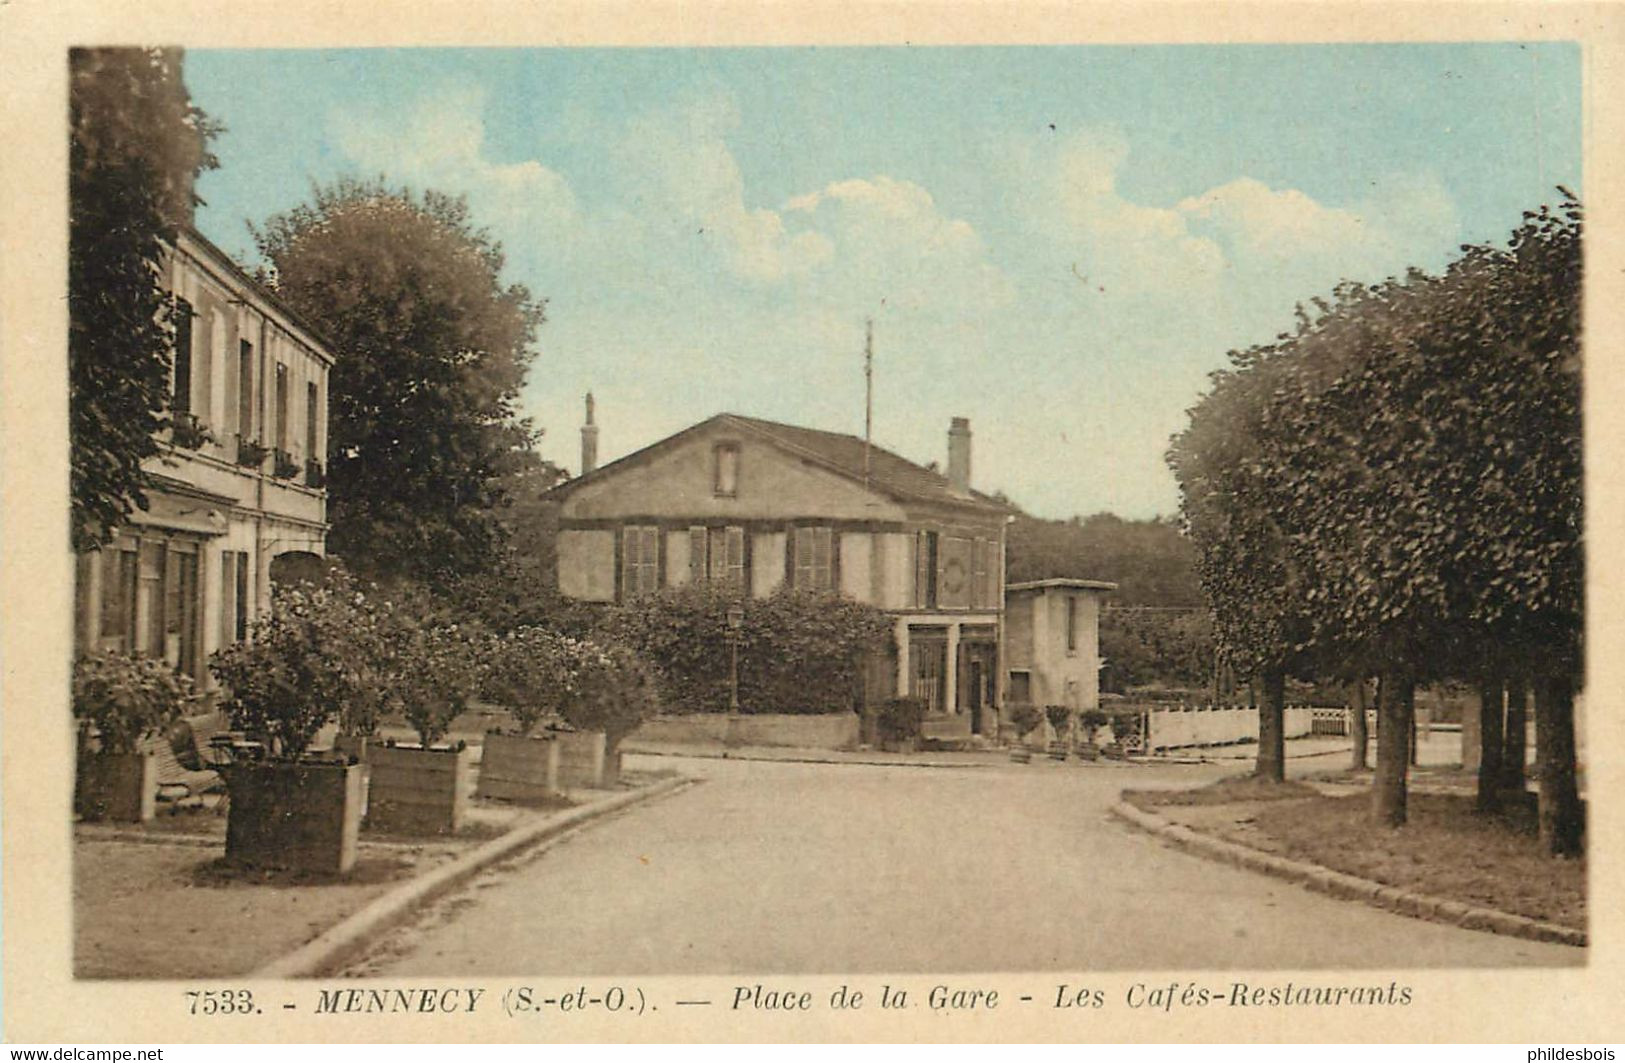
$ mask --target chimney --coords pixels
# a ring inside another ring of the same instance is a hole
[[[588,392],[585,399],[586,420],[581,430],[581,475],[585,475],[594,471],[597,464],[598,438],[598,428],[594,422],[594,400],[592,394]]]
[[[947,477],[953,490],[960,494],[968,494],[971,474],[971,434],[968,417],[953,417],[948,435],[948,444]]]

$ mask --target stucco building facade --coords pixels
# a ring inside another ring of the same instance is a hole
[[[136,510],[111,544],[77,557],[75,635],[80,650],[103,649],[161,656],[207,689],[212,683],[205,664],[209,653],[244,636],[249,619],[267,607],[273,573],[313,561],[325,553],[328,375],[334,360],[321,339],[226,255],[195,231],[183,231],[168,257],[164,277],[170,291],[181,300],[171,381],[176,429],[160,441],[160,453],[145,465],[153,480],[147,511]]]
[[[1076,711],[1099,707],[1099,678],[1102,662],[1099,651],[1099,623],[1104,597],[1116,588],[1116,584],[1097,580],[1055,578],[1009,584],[1006,594],[1006,627],[1007,693],[1011,702],[1028,702],[1039,706],[1063,705]]]
[[[585,601],[622,602],[665,588],[704,580],[731,586],[741,595],[766,596],[785,586],[830,591],[877,606],[894,617],[890,684],[897,695],[921,697],[933,718],[953,718],[965,733],[995,734],[1002,682],[1001,655],[1005,531],[1009,509],[970,488],[971,433],[965,418],[951,422],[946,473],[921,466],[857,437],[723,413],[600,468],[596,466],[597,432],[589,400],[588,424],[583,430],[583,475],[552,491],[561,504],[557,581],[562,594]]]

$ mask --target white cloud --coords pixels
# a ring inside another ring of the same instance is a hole
[[[338,148],[360,168],[385,174],[388,178],[467,194],[481,222],[509,232],[544,230],[556,235],[576,223],[578,211],[575,195],[565,177],[535,159],[499,163],[487,157],[484,124],[485,91],[472,85],[440,85],[400,112],[338,108],[328,115],[328,131]]]

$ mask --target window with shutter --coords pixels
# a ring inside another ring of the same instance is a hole
[[[655,592],[659,586],[659,528],[644,526],[628,526],[623,529],[623,559],[622,570],[624,599]]]
[[[833,570],[833,534],[831,529],[826,527],[803,527],[795,529],[795,562],[794,585],[799,588],[830,590],[834,589]]]
[[[697,584],[709,579],[708,554],[708,533],[706,528],[697,526],[689,528],[689,582]]]
[[[742,591],[746,588],[745,551],[744,528],[735,526],[726,528],[726,579],[729,586],[737,591]]]
[[[178,417],[191,413],[192,403],[192,368],[193,308],[186,300],[179,300],[175,322],[173,369],[174,373],[174,392],[172,402],[173,413]]]

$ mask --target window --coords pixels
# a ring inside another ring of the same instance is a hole
[[[794,564],[793,587],[820,590],[833,590],[835,586],[833,532],[828,527],[797,527],[794,536]]]
[[[110,546],[101,550],[100,648],[129,653],[136,646],[136,618],[137,544],[127,540],[115,546]]]
[[[289,427],[288,422],[289,402],[287,365],[278,362],[275,368],[275,381],[274,436],[276,449],[285,453],[289,450]]]
[[[976,539],[973,543],[972,562],[973,606],[977,608],[995,608],[997,603],[993,599],[990,577],[992,565],[990,558],[996,544],[982,539]]]
[[[653,592],[659,588],[659,528],[644,526],[626,526],[622,533],[622,592],[626,599]]]
[[[922,531],[917,533],[915,549],[915,604],[917,608],[935,608],[937,604],[937,533]]]
[[[1030,672],[1025,670],[1012,670],[1009,674],[1009,688],[1006,699],[1007,703],[1026,703],[1031,702],[1031,679]]]
[[[198,544],[193,540],[154,537],[124,540],[101,551],[100,649],[160,657],[178,670],[195,677],[200,671],[200,629],[201,595]]]
[[[1066,606],[1066,647],[1069,654],[1077,652],[1078,646],[1078,598],[1074,595],[1068,595],[1065,600]]]
[[[239,349],[238,404],[238,434],[244,439],[252,439],[254,432],[254,348],[252,343],[246,339],[240,341]]]
[[[712,582],[742,591],[745,587],[744,529],[737,527],[711,528],[709,539],[709,577]]]
[[[224,645],[246,638],[248,619],[248,590],[249,572],[247,551],[223,551],[222,556],[221,606],[220,643]]]
[[[318,388],[316,383],[308,381],[306,393],[305,428],[305,456],[308,461],[321,461],[324,456],[318,448],[319,438],[318,432],[319,422],[318,418],[319,404]]]
[[[696,583],[711,581],[743,592],[747,587],[747,574],[744,527],[735,526],[708,528],[700,525],[689,528],[690,558],[690,581]]]
[[[191,413],[192,381],[192,353],[193,309],[186,300],[178,300],[175,330],[173,362],[174,374],[174,393],[172,403],[172,412],[178,418]]]
[[[738,489],[739,446],[735,443],[721,443],[714,448],[714,495],[718,497],[737,497]]]

